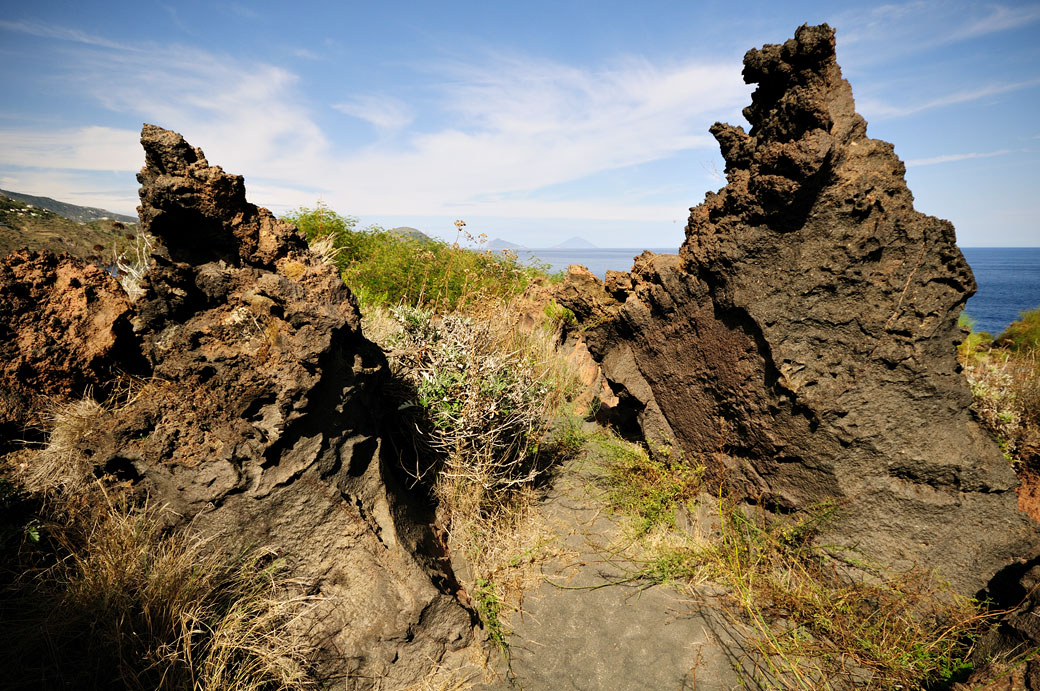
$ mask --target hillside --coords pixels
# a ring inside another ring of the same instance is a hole
[[[127,234],[132,235],[137,224],[109,218],[77,221],[31,203],[14,198],[5,192],[0,195],[0,254],[5,254],[17,248],[43,249],[68,252],[82,258],[114,256],[115,251],[123,249],[128,242]],[[54,202],[79,217],[84,217],[87,211],[101,211]]]
[[[19,201],[37,208],[47,210],[74,221],[81,222],[87,222],[97,220],[111,220],[126,223],[137,223],[137,217],[112,212],[101,208],[80,206],[46,197],[36,196],[0,189],[0,194],[14,200]]]

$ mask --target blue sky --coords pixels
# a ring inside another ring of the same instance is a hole
[[[137,139],[142,121],[178,130],[214,163],[245,176],[249,199],[278,213],[321,199],[338,211],[386,226],[410,225],[453,240],[455,218],[466,219],[470,230],[540,248],[578,234],[602,247],[679,247],[689,207],[722,185],[722,161],[707,128],[718,119],[739,124],[751,90],[741,79],[741,58],[748,48],[784,41],[802,23],[828,22],[837,29],[838,57],[873,137],[891,141],[905,163],[918,210],[954,221],[961,246],[1037,246],[1040,234],[1040,3],[981,3],[927,0],[886,4],[769,2],[396,2],[69,2],[5,3],[0,22],[0,62],[5,66],[0,111],[0,187],[133,214],[142,155]]]

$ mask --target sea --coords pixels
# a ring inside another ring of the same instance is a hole
[[[1040,307],[1040,247],[1018,248],[968,247],[961,250],[974,273],[978,287],[976,294],[967,301],[965,311],[974,322],[974,329],[998,335],[1025,310]],[[527,249],[517,251],[523,260],[535,259],[549,265],[551,271],[565,270],[571,264],[582,264],[602,279],[607,270],[627,271],[631,269],[634,258],[644,250],[635,248],[592,248],[586,249]],[[676,253],[679,248],[649,248],[656,253]]]

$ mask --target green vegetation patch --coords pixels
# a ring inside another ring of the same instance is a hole
[[[1019,472],[1028,467],[1033,472],[1040,468],[1040,345],[1040,308],[1023,312],[1022,319],[1014,322],[995,340],[987,333],[971,330],[958,349],[958,356],[973,395],[973,409],[980,423],[990,431],[1007,458]],[[962,315],[961,325],[970,328],[974,325],[970,317]]]
[[[313,208],[301,207],[283,217],[293,224],[312,242],[330,237],[336,251],[334,257],[346,283],[365,305],[406,305],[432,308],[439,312],[470,309],[517,296],[536,278],[548,276],[546,265],[521,263],[516,252],[466,249],[458,240],[465,239],[480,246],[484,236],[472,236],[465,231],[465,223],[457,221],[459,237],[453,244],[421,235],[390,231],[374,225],[358,230],[356,217],[339,215],[320,202]]]
[[[998,338],[997,343],[1013,352],[1020,353],[1035,353],[1040,350],[1040,307],[1035,309],[1023,311],[1019,320],[1012,322]]]

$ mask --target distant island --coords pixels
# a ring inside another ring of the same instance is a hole
[[[494,238],[486,244],[487,249],[498,250],[508,249],[512,250],[523,249],[528,249],[523,245],[514,243],[498,238]]]
[[[535,249],[599,249],[597,246],[579,236],[574,236],[565,241],[551,247],[545,248],[532,248]],[[504,240],[500,238],[496,238],[487,243],[487,249],[500,250],[506,249],[513,250],[521,250],[532,249],[523,245]]]
[[[583,238],[579,236],[574,236],[563,242],[553,246],[553,249],[598,249],[598,247]]]
[[[431,238],[423,232],[413,227],[402,226],[390,229],[389,232],[400,236],[416,239],[425,242],[431,241]]]

